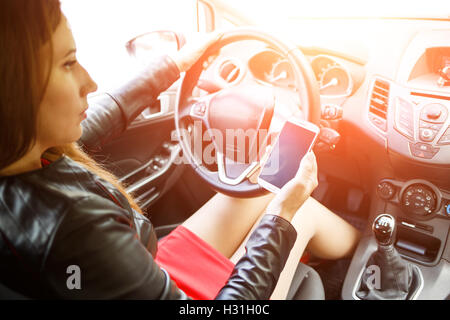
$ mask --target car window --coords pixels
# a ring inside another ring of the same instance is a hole
[[[99,91],[103,91],[123,83],[124,79],[134,72],[135,65],[126,52],[125,43],[132,38],[143,33],[156,30],[171,30],[178,31],[188,34],[197,31],[196,8],[196,0],[190,0],[62,0],[62,9],[70,24],[77,46],[77,56],[79,61],[88,71],[99,87]]]
[[[407,6],[403,1],[379,0],[370,2],[358,0],[316,0],[312,1],[308,0],[279,0],[275,1],[271,0],[226,0],[228,5],[243,12],[252,17],[261,21],[263,20],[282,19],[316,18],[363,17],[367,18],[382,17],[407,17],[422,18],[431,17],[445,19],[449,19],[450,9],[450,4],[448,1],[436,0],[409,0]]]

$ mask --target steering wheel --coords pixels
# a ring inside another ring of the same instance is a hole
[[[275,104],[279,103],[273,90],[268,86],[256,81],[250,84],[230,86],[200,98],[193,98],[194,89],[198,85],[200,76],[208,59],[217,55],[221,48],[231,43],[248,40],[257,40],[263,42],[287,60],[291,66],[295,83],[295,88],[301,102],[304,119],[318,125],[320,118],[320,96],[316,79],[309,62],[297,46],[287,44],[265,32],[249,28],[238,28],[227,32],[215,43],[208,48],[200,59],[185,74],[178,91],[178,99],[175,111],[175,121],[176,131],[184,156],[197,174],[216,191],[235,197],[257,197],[268,192],[256,183],[250,181],[249,177],[258,169],[262,153],[259,132],[267,132],[274,114]],[[217,136],[226,137],[228,130],[242,130],[241,133],[250,132],[243,148],[236,147],[234,138],[218,144]],[[203,156],[207,150],[217,163],[217,170],[212,169],[205,159],[196,157],[196,152],[192,152],[192,145],[200,151]],[[193,122],[210,133],[200,136],[201,141],[207,140],[212,142],[205,147],[203,141],[198,148],[192,139],[198,139],[193,131],[196,127]],[[251,150],[256,150],[256,156],[250,156]]]

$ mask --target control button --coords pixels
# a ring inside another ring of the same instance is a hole
[[[419,124],[420,128],[427,128],[433,130],[438,131],[442,128],[442,124],[439,124],[431,123],[421,120]]]
[[[153,164],[158,166],[160,168],[164,166],[166,164],[167,160],[166,158],[159,156],[155,156],[153,159]]]
[[[197,116],[203,117],[205,115],[206,111],[206,103],[204,102],[197,102],[199,103],[195,103],[192,107],[191,113],[192,113]]]
[[[395,192],[394,186],[391,183],[387,182],[384,181],[379,184],[377,188],[377,191],[381,199],[382,198],[384,200],[390,200],[394,196]]]
[[[322,111],[322,118],[326,120],[335,120],[341,118],[343,113],[343,109],[340,106],[332,104],[328,104],[326,105],[325,105]]]
[[[438,143],[442,145],[450,144],[450,135],[445,135],[447,136],[442,136]]]
[[[412,140],[414,136],[414,128],[413,109],[413,105],[409,102],[401,98],[397,98],[397,102],[396,106],[397,108],[396,112],[397,112],[395,120],[395,128],[401,133]]]
[[[437,134],[437,131],[431,130],[433,129],[425,128],[421,128],[419,132],[420,138],[422,141],[429,142],[433,141]]]
[[[426,105],[422,110],[420,118],[422,120],[434,123],[443,123],[446,121],[448,113],[447,109],[444,105],[436,103],[433,103]]]
[[[162,167],[166,164],[167,160],[167,159],[162,158],[157,160],[156,159],[157,166],[158,164],[161,168]]]
[[[440,210],[436,213],[439,215],[445,218],[450,218],[450,202],[448,202],[444,205],[443,210]]]
[[[336,110],[332,106],[326,105],[324,109],[323,115],[325,119],[333,119],[336,115]]]
[[[450,127],[447,128],[447,129],[441,137],[438,142],[438,144],[443,145],[445,145],[450,144]]]
[[[430,119],[434,120],[439,119],[440,115],[441,117],[442,112],[441,108],[433,106],[431,107],[429,107],[426,111],[426,116]]]
[[[431,159],[439,152],[440,148],[435,148],[428,144],[422,143],[414,143],[416,144],[409,142],[411,152],[413,156],[426,159]]]
[[[154,173],[154,171],[150,166],[145,169],[146,174],[148,174],[149,175]]]

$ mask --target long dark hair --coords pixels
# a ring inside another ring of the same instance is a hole
[[[52,35],[62,19],[62,14],[59,0],[1,0],[0,5],[0,169],[10,165],[24,156],[30,149],[36,141],[37,131],[37,114],[47,86],[53,59]],[[116,177],[98,164],[81,149],[77,143],[54,147],[45,152],[44,157],[51,161],[65,154],[115,186],[128,200],[133,208],[142,213],[132,196],[127,193]],[[51,54],[42,54],[42,47],[49,44]]]
[[[43,97],[49,77],[52,57],[48,55],[44,57],[40,53],[43,46],[47,43],[51,44],[51,36],[61,19],[60,4],[58,0],[33,1],[21,0],[2,0],[0,12],[0,128],[0,169],[23,157],[35,141],[37,125],[36,121],[38,108]]]

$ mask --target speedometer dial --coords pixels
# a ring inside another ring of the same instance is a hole
[[[295,81],[293,69],[288,60],[276,52],[270,49],[267,49],[256,54],[249,59],[248,66],[249,69],[255,79],[266,84],[282,87],[295,87]]]
[[[351,95],[353,88],[353,82],[350,74],[346,68],[332,57],[325,55],[316,55],[311,61],[311,66],[319,83],[320,91],[321,96],[339,97]]]
[[[342,67],[337,65],[333,65],[323,71],[320,75],[319,83],[320,89],[320,94],[328,96],[345,96],[350,94],[352,90],[352,82],[349,73]]]
[[[289,62],[288,61],[283,59],[284,60],[280,60],[274,64],[270,74],[268,78],[268,82],[271,83],[278,85],[278,86],[289,87],[290,85],[294,85],[294,77],[292,68]]]

